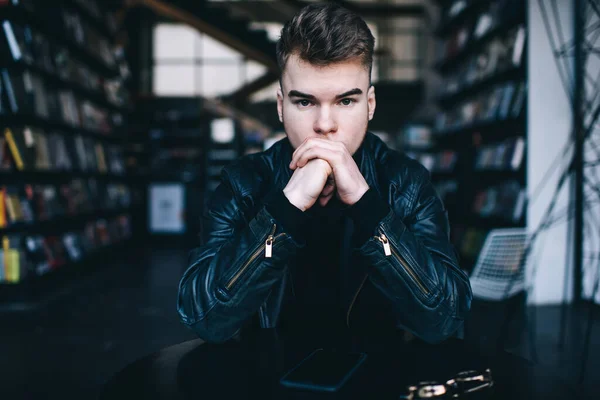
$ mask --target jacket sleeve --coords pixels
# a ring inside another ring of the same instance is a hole
[[[370,229],[371,235],[357,251],[367,259],[369,279],[392,303],[398,317],[398,324],[427,342],[436,343],[448,338],[460,328],[470,308],[472,294],[468,276],[459,268],[454,249],[449,240],[449,225],[446,212],[429,179],[428,173],[423,172],[413,199],[410,215],[404,220],[394,212],[395,207],[385,207],[386,203],[380,200],[383,204],[378,210],[385,210],[384,217]],[[363,217],[362,224],[362,232],[366,223]],[[371,215],[378,214],[372,211]]]
[[[203,244],[190,253],[188,266],[179,283],[177,309],[182,322],[194,330],[203,339],[210,342],[223,342],[234,336],[244,323],[255,313],[268,297],[272,287],[284,276],[287,260],[295,254],[300,245],[287,233],[281,227],[263,206],[252,220],[246,221],[240,210],[240,202],[236,198],[231,187],[225,181],[218,186],[203,214]]]

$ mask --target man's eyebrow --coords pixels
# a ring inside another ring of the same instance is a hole
[[[295,90],[291,90],[288,94],[289,97],[296,97],[308,99],[313,100],[315,99],[315,96],[309,94],[303,93],[299,91]]]
[[[354,89],[353,89],[338,95],[336,95],[336,99],[338,99],[354,95],[359,95],[363,93],[361,89],[357,88],[356,88]]]
[[[299,91],[295,90],[291,90],[288,94],[289,97],[296,97],[303,98],[311,100],[315,100],[315,96],[310,94],[303,93]],[[362,89],[356,88],[355,88],[341,94],[336,95],[335,99],[338,99],[354,95],[359,95],[363,93]]]

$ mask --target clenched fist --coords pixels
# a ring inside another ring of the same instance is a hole
[[[361,199],[364,194],[368,191],[369,186],[355,162],[352,156],[343,143],[316,137],[307,139],[294,151],[289,167],[295,170],[295,174],[298,170],[306,167],[316,160],[325,161],[330,167],[331,174],[329,186],[324,188],[320,201],[321,205],[325,205],[334,194],[338,197],[341,202],[347,205],[353,205]],[[323,182],[319,180],[319,185]]]

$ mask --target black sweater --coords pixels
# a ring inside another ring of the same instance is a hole
[[[336,336],[340,329],[345,329],[346,313],[341,304],[341,261],[344,227],[344,217],[349,217],[354,223],[354,234],[352,238],[352,246],[357,248],[373,236],[377,225],[389,211],[389,206],[370,188],[354,206],[348,206],[342,203],[334,196],[325,207],[321,207],[318,203],[304,213],[289,202],[282,192],[276,193],[267,200],[267,210],[283,228],[287,232],[297,241],[306,245],[298,255],[296,269],[293,273],[295,294],[293,302],[284,309],[281,318],[283,324],[293,329],[310,327],[316,329],[321,336],[324,331]]]

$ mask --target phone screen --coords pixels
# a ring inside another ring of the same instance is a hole
[[[286,386],[317,390],[324,390],[331,391],[339,389],[362,363],[367,355],[363,353],[349,353],[319,349],[312,353],[281,379],[281,383]]]

